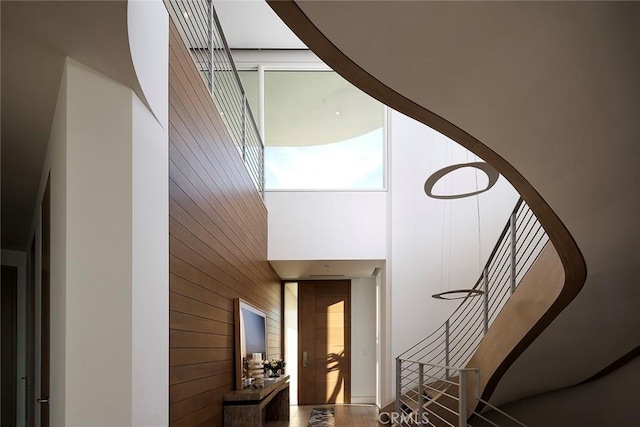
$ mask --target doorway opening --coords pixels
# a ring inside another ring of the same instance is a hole
[[[371,277],[360,277],[347,280],[343,279],[288,280],[283,281],[283,328],[284,350],[283,355],[286,362],[286,374],[290,376],[292,405],[300,405],[311,404],[298,399],[298,392],[303,385],[313,386],[313,404],[327,403],[376,404],[381,398],[383,361],[382,318],[382,304],[380,300],[382,292],[381,275],[378,268]],[[334,286],[336,282],[349,283],[349,299],[332,296],[320,299],[318,304],[313,303],[313,309],[305,302],[303,293],[312,291],[314,282],[324,288]],[[343,348],[329,348],[326,342],[310,344],[299,340],[305,321],[313,321],[313,329],[320,332],[320,340],[347,337],[350,354],[344,354]],[[310,365],[319,357],[325,369],[312,375],[310,371],[318,369]],[[347,391],[345,372],[349,374],[350,383]],[[305,351],[307,366],[303,368]],[[320,317],[313,312],[321,311]],[[345,317],[345,307],[349,309]],[[316,347],[322,351],[316,352]]]

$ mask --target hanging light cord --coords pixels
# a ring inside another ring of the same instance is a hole
[[[480,206],[479,201],[479,194],[477,194],[476,197],[477,216],[478,226],[478,251],[479,271],[479,275],[483,274],[482,273],[482,253],[481,230]],[[475,181],[476,191],[478,191],[478,171],[476,168],[475,173]],[[477,156],[475,156],[475,157],[477,162]]]
[[[440,280],[440,291],[444,290],[443,289],[444,271],[444,256],[445,246],[444,242],[445,236],[445,229],[446,207],[446,203],[442,203],[442,232],[441,253],[441,257]]]
[[[484,295],[485,291],[478,289],[462,289],[442,291],[444,270],[444,244],[446,212],[446,204],[443,204],[443,222],[442,235],[443,243],[441,247],[441,264],[440,277],[441,275],[440,286],[441,292],[432,295],[432,298],[449,300],[462,299]],[[479,274],[482,275],[482,253],[481,230],[481,220],[480,211],[479,194],[476,194],[476,201],[478,228],[478,252]],[[451,219],[449,219],[449,249],[448,247],[449,261],[448,265],[449,273],[449,282],[450,280],[451,242]],[[476,169],[475,174],[475,181],[476,191],[478,191],[478,172]],[[467,153],[467,161],[468,159],[468,151]]]

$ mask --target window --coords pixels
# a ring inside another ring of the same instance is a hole
[[[385,185],[384,106],[359,90],[333,71],[299,71],[265,70],[264,75],[264,100],[265,186],[266,190],[381,190]],[[241,76],[251,107],[258,107],[258,71],[242,71]],[[258,117],[258,109],[253,111]]]

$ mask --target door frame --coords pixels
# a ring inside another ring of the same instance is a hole
[[[40,414],[40,427],[49,427],[50,419],[50,304],[51,270],[51,191],[50,176],[49,175],[45,188],[41,205],[41,258],[40,269],[41,273],[40,284],[40,364],[39,368],[40,388],[40,396],[35,402],[39,404]]]
[[[18,271],[17,267],[13,266],[2,265],[2,285],[0,290],[1,312],[1,338],[2,366],[0,373],[2,396],[1,404],[2,412],[1,420],[2,424],[16,425],[17,413],[17,324],[18,318],[17,313]]]

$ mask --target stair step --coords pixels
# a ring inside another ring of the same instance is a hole
[[[457,383],[459,377],[453,377],[446,381],[437,381],[427,384],[423,393],[424,402],[423,408],[428,414],[430,424],[437,427],[452,425],[458,425],[458,401],[459,387]],[[404,393],[401,405],[402,411],[407,415],[419,412],[419,407],[418,403],[419,391],[417,387]]]

